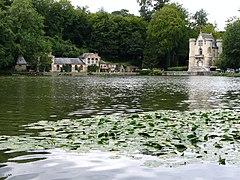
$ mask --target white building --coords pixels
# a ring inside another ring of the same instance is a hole
[[[83,72],[87,71],[87,66],[78,58],[55,58],[53,55],[52,57],[51,72],[63,72],[67,71],[68,72]]]
[[[213,67],[215,62],[219,57],[222,52],[222,39],[219,39],[215,40],[212,34],[208,34],[204,33],[201,32],[198,37],[197,39],[191,38],[189,41],[189,64],[188,71],[193,72],[200,72],[209,71]]]
[[[100,65],[101,57],[97,55],[99,54],[96,53],[85,53],[83,54],[79,57],[85,64],[89,66],[90,65],[95,65],[99,66]]]
[[[85,53],[78,58],[68,58],[56,57],[52,55],[49,55],[49,56],[52,60],[51,68],[51,72],[87,72],[89,66],[93,65],[100,66],[101,57],[97,54],[95,53]]]

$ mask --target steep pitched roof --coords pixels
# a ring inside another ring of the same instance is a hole
[[[20,65],[27,65],[27,63],[23,56],[19,56],[17,60],[17,63],[15,64]]]
[[[214,40],[214,38],[212,34],[203,33],[199,34],[201,35],[203,39],[210,39]]]
[[[78,58],[55,58],[54,60],[54,64],[60,64],[58,65],[62,64],[60,65],[68,64],[83,65],[85,64],[83,61]]]
[[[84,59],[90,56],[94,56],[92,55],[98,56],[98,54],[94,53],[84,53],[78,57],[81,59]]]

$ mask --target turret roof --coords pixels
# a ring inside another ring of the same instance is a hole
[[[19,56],[17,60],[17,63],[15,64],[20,65],[27,65],[27,63],[23,56]]]

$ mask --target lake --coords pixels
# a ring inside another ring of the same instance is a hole
[[[192,111],[198,109],[208,110],[213,109],[225,109],[240,110],[240,78],[203,76],[161,76],[157,77],[145,76],[72,76],[46,77],[35,77],[18,76],[14,77],[0,77],[0,135],[16,137],[25,135],[29,133],[38,133],[37,130],[25,130],[25,125],[41,121],[50,121],[54,122],[65,119],[73,119],[88,118],[105,115],[124,116],[130,114],[162,110]],[[192,164],[188,166],[170,168],[165,166],[149,167],[143,163],[150,162],[155,162],[156,157],[139,154],[139,160],[123,156],[120,157],[114,153],[94,151],[87,153],[77,153],[69,152],[56,148],[58,149],[19,151],[8,149],[0,150],[0,178],[13,179],[129,179],[171,179],[238,179],[240,172],[238,167],[232,166],[221,166],[207,162]],[[210,168],[211,172],[205,173]]]

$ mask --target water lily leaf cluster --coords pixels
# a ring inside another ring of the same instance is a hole
[[[65,119],[57,121],[40,121],[36,123],[29,124],[24,126],[26,130],[25,135],[17,136],[0,136],[0,150],[8,149],[21,150],[30,150],[60,148],[80,152],[88,152],[94,150],[117,152],[121,154],[128,155],[142,154],[156,156],[161,159],[171,162],[177,161],[181,164],[185,164],[203,161],[215,162],[221,164],[229,164],[240,165],[238,158],[240,154],[240,111],[226,110],[201,110],[196,111],[187,111],[183,112],[177,111],[163,111],[151,112],[133,115],[122,116],[113,115],[103,116],[99,116],[92,118],[74,119]]]

